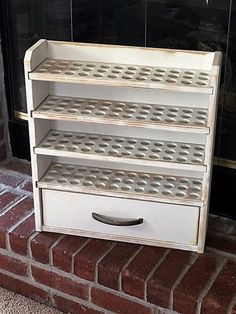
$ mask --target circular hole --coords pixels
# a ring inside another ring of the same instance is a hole
[[[176,178],[174,177],[166,177],[166,181],[169,182],[175,182],[176,180]]]
[[[178,197],[185,197],[186,195],[186,193],[182,192],[177,192],[174,194]]]
[[[99,178],[99,181],[108,181],[110,179],[106,176],[103,176]]]
[[[152,107],[153,106],[147,105],[142,105],[141,108],[145,110],[150,110]]]
[[[122,72],[122,71],[117,70],[113,70],[112,72],[111,70],[111,73],[118,74]]]
[[[149,72],[153,69],[152,68],[146,67],[142,67],[141,70],[145,72]]]
[[[147,79],[147,77],[142,76],[138,76],[134,79],[141,81],[143,81]]]
[[[124,147],[126,148],[124,149],[131,150],[132,150],[136,147],[129,145]]]
[[[185,178],[181,178],[180,177],[179,182],[184,184],[189,183],[189,180]]]
[[[187,158],[183,157],[178,157],[177,160],[179,162],[186,162],[187,160]]]
[[[168,190],[164,190],[166,191],[162,191],[162,194],[166,196],[173,194],[172,193],[172,191]]]
[[[142,140],[140,143],[143,145],[150,145],[152,143],[150,141]]]
[[[196,73],[193,71],[185,71],[184,73],[188,75],[194,75]]]
[[[160,156],[156,154],[150,154],[148,157],[151,159],[158,159]]]
[[[160,82],[161,80],[162,79],[155,78],[151,78],[152,81],[156,82]]]
[[[184,75],[183,78],[189,80],[189,79],[193,79],[195,77],[191,75]]]
[[[114,189],[112,190],[117,189],[120,187],[116,184],[111,184],[110,187],[110,189]]]
[[[157,111],[164,111],[165,108],[163,107],[155,107],[154,109]]]
[[[141,120],[147,119],[147,116],[141,115],[140,115],[136,117],[136,119]]]
[[[116,107],[111,110],[114,112],[122,112],[124,110],[122,108]]]
[[[96,149],[95,152],[98,153],[105,153],[105,149],[99,148],[100,149]]]
[[[118,65],[114,66],[114,68],[120,70],[124,69],[124,66],[123,66]],[[128,67],[128,69],[129,69],[129,68]]]
[[[66,183],[67,181],[67,179],[63,178],[61,178],[57,180],[57,182],[62,183]]]
[[[67,171],[63,171],[62,173],[61,171],[61,175],[64,177],[70,177],[71,173]]]
[[[145,114],[143,115],[149,114],[149,111],[145,110],[140,110],[139,113],[141,114]]]
[[[144,186],[148,183],[145,181],[138,181],[135,183],[139,186]]]
[[[174,154],[176,152],[174,150],[168,149],[164,151],[166,152],[164,153],[170,154]]]
[[[161,142],[156,142],[155,141],[154,146],[158,147],[162,147],[164,144]]]
[[[111,148],[118,149],[122,147],[122,145],[118,144],[114,144],[110,146],[113,147]]]
[[[140,187],[136,187],[135,186],[134,191],[140,193],[144,191],[144,188]]]
[[[208,81],[208,78],[207,77],[199,76],[198,78],[199,80]]]
[[[123,182],[127,184],[133,184],[134,182],[134,180],[130,179],[124,179]]]
[[[203,151],[205,149],[201,146],[197,146],[193,148],[198,151]]]
[[[195,158],[191,160],[193,163],[201,163],[202,161],[203,160],[199,158]]]
[[[131,152],[123,151],[125,152],[121,152],[121,156],[122,155],[126,157],[128,157],[132,155],[132,153]]]
[[[98,145],[100,146],[98,147],[108,147],[110,145],[106,143],[102,143]]]
[[[109,175],[112,174],[112,171],[110,170],[105,170],[101,172],[105,175]]]
[[[79,111],[76,109],[68,109],[67,112],[70,113],[75,113]]]
[[[181,83],[185,85],[189,85],[192,84],[192,81],[188,80],[182,80]]]
[[[186,156],[190,153],[187,151],[181,151],[180,150],[179,155],[184,156]]]
[[[193,156],[198,157],[203,157],[204,154],[202,153],[194,153]]]
[[[93,182],[87,180],[82,183],[84,186],[92,186],[93,184]]]
[[[52,177],[46,176],[46,178],[45,176],[43,180],[46,182],[49,182],[54,180],[54,178]]]
[[[188,109],[183,109],[183,113],[187,114],[191,114],[193,111],[194,110]]]
[[[147,191],[149,192],[148,193],[152,194],[156,194],[160,192],[156,189],[151,189]]]
[[[160,81],[162,79],[159,79],[164,77],[164,74],[160,73],[154,73],[154,77],[153,80],[154,78],[157,79],[157,77]]]
[[[82,64],[80,63],[74,62],[73,65],[76,66],[82,66]],[[88,65],[87,64],[87,66],[88,66]]]
[[[126,175],[130,178],[134,178],[137,177],[137,174],[135,173],[130,173]]]
[[[67,75],[70,75],[77,74],[73,71],[65,71],[66,76]]]
[[[143,153],[137,153],[136,152],[135,157],[140,158],[144,158],[145,156],[145,154]]]
[[[173,156],[163,156],[163,159],[169,161],[167,160],[172,160],[173,158]]]
[[[136,144],[137,142],[137,140],[135,140],[132,139],[127,141],[129,144]]]
[[[74,145],[70,146],[69,145],[68,150],[73,151],[75,151],[79,148],[76,146],[72,146]]]
[[[104,69],[109,69],[111,66],[107,64],[102,65],[100,67]]]
[[[165,188],[170,189],[168,188],[173,188],[174,186],[174,184],[168,183],[167,183],[163,185]]]
[[[81,72],[77,74],[80,76],[88,76],[89,74],[85,72]]]
[[[185,191],[189,188],[185,185],[179,185],[177,188],[182,191]]]
[[[136,74],[134,73],[136,72],[131,71],[125,71],[125,74],[130,75]]]
[[[97,72],[102,73],[106,73],[108,71],[105,69],[98,69]]]
[[[197,116],[196,118],[199,120],[205,120],[207,118],[204,116]]]
[[[116,178],[112,179],[113,184],[114,183],[118,183],[122,181],[122,179],[120,178]]]
[[[164,69],[158,68],[154,71],[162,73],[166,72],[166,70]]]
[[[114,174],[117,176],[124,176],[125,174],[126,173],[122,171],[118,171]]]
[[[142,179],[148,179],[150,176],[147,174],[141,174],[140,177]]]
[[[52,145],[49,143],[44,143],[40,146],[47,148],[45,147],[50,147]]]
[[[200,86],[203,86],[208,84],[206,82],[198,81],[195,83]]]
[[[95,183],[95,186],[99,188],[103,188],[107,185],[106,184],[102,182],[97,182],[99,183]]]
[[[131,189],[131,187],[127,186],[121,186],[121,190],[126,191],[130,191]]]
[[[51,170],[47,173],[50,175],[56,175],[58,172],[55,170]]]
[[[191,118],[191,115],[189,114],[184,114],[180,116],[183,117],[181,118],[187,119]]]
[[[126,80],[132,79],[132,76],[124,75],[121,77],[124,79],[128,79]]]
[[[107,152],[110,154],[113,155],[119,155],[119,151],[117,150],[112,150]]]
[[[96,73],[92,75],[95,77],[103,77],[104,75],[100,73]]]
[[[60,169],[64,167],[60,164],[55,164],[52,166],[56,169]]]
[[[175,74],[171,74],[167,76],[170,78],[173,78],[174,79],[179,77],[180,76]]]
[[[122,138],[119,138],[115,139],[115,142],[120,143],[126,142],[124,141],[126,140]],[[120,145],[120,147],[121,147],[121,146]]]
[[[110,118],[111,117],[115,117],[114,118],[119,117],[119,115],[120,114],[116,113],[112,112],[114,113],[109,113]]]
[[[62,138],[59,142],[63,144],[70,142],[68,141],[70,140],[63,139]]]
[[[99,116],[103,116],[107,113],[103,111],[99,111],[94,113],[96,114],[95,115]]]
[[[174,69],[175,70],[170,70],[170,73],[179,74],[181,71]]]
[[[155,187],[159,187],[161,184],[158,182],[152,182],[150,185],[150,186]]]
[[[118,78],[118,75],[113,74],[109,74],[108,77],[113,79]]]
[[[147,72],[139,72],[138,74],[142,76],[146,76],[150,74]]]
[[[129,66],[127,69],[132,71],[136,71],[138,68],[133,66]]]
[[[82,147],[81,150],[83,152],[90,152],[91,150],[91,148],[89,147]]]
[[[141,147],[137,149],[142,152],[143,151],[144,152],[148,151],[148,148],[146,147]]]
[[[199,187],[193,187],[192,190],[194,192],[200,192],[201,190],[201,188]]]
[[[65,149],[65,145],[60,144],[56,144],[58,145],[55,145],[55,149],[62,150],[60,149]]]
[[[200,72],[199,74],[203,76],[209,76],[209,74],[205,72]]]
[[[188,119],[180,119],[180,123],[186,124],[190,122],[189,121]]]
[[[174,112],[174,113],[178,112],[178,109],[176,108],[170,108],[168,109],[170,112]],[[176,115],[175,114],[175,116],[176,116]]]
[[[72,179],[74,180],[70,180],[70,184],[75,185],[79,184],[81,182],[78,180]]]

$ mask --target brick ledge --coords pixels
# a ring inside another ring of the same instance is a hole
[[[236,222],[226,218],[210,215],[206,252],[200,255],[190,252],[109,241],[62,235],[51,233],[39,233],[35,231],[33,208],[30,163],[16,159],[12,159],[0,167],[0,286],[47,304],[67,313],[117,313],[126,314],[141,313],[146,314],[181,313],[185,314],[198,313],[236,313]]]

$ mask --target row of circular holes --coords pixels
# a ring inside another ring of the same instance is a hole
[[[179,73],[181,73],[181,71],[174,70],[170,70],[170,73],[174,73],[167,75],[169,79],[164,80],[169,83],[174,83],[178,82],[174,79],[180,77]],[[149,72],[153,70],[152,68],[142,68],[140,69],[145,72],[139,72],[137,77],[134,79],[139,80],[143,80],[142,81],[147,79],[147,77],[144,77],[151,74]],[[109,69],[112,67],[109,65],[101,65],[100,68],[102,69],[97,69],[97,73],[93,74],[94,77],[103,77],[105,72],[107,72],[107,69]],[[196,84],[202,86],[208,84],[204,81],[208,81],[207,76],[210,74],[203,72],[198,73],[202,76],[196,77],[201,81],[197,81]],[[160,78],[152,78],[150,80],[158,82],[163,80],[159,79],[164,76],[167,70],[163,69],[155,69],[155,71],[159,73],[154,73],[153,75]],[[113,79],[120,77],[115,74],[122,73],[121,69],[125,69],[125,66],[114,66],[114,68],[120,70],[115,70],[111,71],[113,73],[106,76]],[[122,76],[123,79],[133,79],[133,78],[130,74],[134,75],[136,70],[139,68],[136,67],[128,67],[128,71],[124,73],[127,74]],[[85,68],[81,70],[85,71],[77,74],[83,76],[88,76],[90,71],[92,71],[91,67],[92,68],[97,66],[92,64]],[[184,71],[184,74],[188,74],[183,76],[184,79],[193,79],[195,72],[191,71]],[[181,83],[188,85],[194,83],[189,80],[182,80]],[[39,72],[47,72],[47,70],[42,68],[44,67],[48,68],[51,65],[43,65]],[[76,72],[70,71],[65,71],[65,74],[72,75],[76,74]],[[59,70],[52,70],[51,73],[55,74],[59,74],[62,72]],[[62,69],[66,69],[66,66],[60,65],[55,67]],[[73,70],[80,70],[77,68],[70,68]],[[83,64],[78,64],[81,66]],[[66,65],[68,64],[70,63],[66,63]]]
[[[81,168],[77,168],[74,166],[70,165],[66,166],[61,164],[53,164],[53,169],[49,170],[50,174],[55,175],[59,174],[58,171],[64,171],[63,169],[70,171],[79,171],[78,176],[83,177],[81,173],[98,174],[106,175],[121,176],[121,177],[126,176],[129,178],[135,178],[148,179],[152,178],[152,180],[156,181],[160,181],[165,180],[168,182],[179,182],[183,184],[191,183],[191,181],[193,185],[200,185],[202,184],[200,180],[196,179],[190,179],[179,177],[181,178],[171,177],[164,177],[160,175],[150,175],[146,173],[138,173],[132,172],[128,173],[119,170],[114,172],[114,171],[107,169],[103,170],[94,168],[93,169]],[[73,174],[74,176],[77,174]]]
[[[88,68],[94,68],[98,66],[103,69],[108,69],[113,68],[118,70],[127,69],[131,71],[135,71],[139,70],[139,67],[135,66],[127,66],[117,65],[101,64],[103,65],[97,64],[90,64],[74,62],[75,63],[72,63],[75,67],[85,66]],[[182,72],[181,70],[173,69],[172,70],[160,68],[142,67],[141,66],[140,70],[146,72],[150,72],[153,70],[162,73],[169,71],[171,73],[176,75]],[[63,66],[72,64],[68,61],[61,61],[63,62],[59,62],[59,66],[62,66],[63,68],[67,68]],[[197,72],[188,70],[187,71],[183,71],[184,74],[191,75],[193,75]],[[58,62],[54,60],[47,60],[46,62],[49,66],[52,64],[54,64]],[[209,76],[209,73],[204,72],[200,72],[199,75],[204,76]],[[46,66],[48,66],[47,65],[43,65]]]
[[[123,75],[120,77],[127,80],[129,80],[134,79],[140,81],[144,81],[148,79],[148,77],[142,76],[133,77],[129,75]],[[190,85],[194,83],[195,82],[188,80],[181,80],[180,82],[185,85]],[[108,74],[106,77],[113,79],[117,79],[120,78],[118,75],[112,74]],[[167,83],[172,83],[170,84],[177,83],[177,80],[170,78],[164,80]],[[153,77],[149,79],[154,82],[162,82],[164,79]],[[91,75],[94,77],[99,78],[105,77],[104,76],[104,74],[100,73],[95,73]],[[203,81],[196,81],[195,84],[200,85],[198,86],[203,86],[207,85],[207,82]],[[86,72],[79,72],[78,75],[84,77],[90,75]],[[59,70],[52,70],[51,73],[56,74],[60,74],[63,72]],[[76,72],[68,71],[66,71],[65,74],[68,75],[72,75],[76,74]],[[38,72],[43,72],[41,73],[47,72],[49,72],[45,69],[39,69]],[[198,79],[202,80],[202,78],[200,76]],[[156,75],[159,76],[161,75]]]

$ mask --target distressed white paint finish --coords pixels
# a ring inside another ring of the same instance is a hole
[[[25,53],[25,70],[31,152],[36,220],[36,230],[41,230],[120,240],[130,242],[162,246],[203,252],[206,233],[215,129],[221,60],[221,52],[203,52],[163,49],[62,42],[40,40]],[[158,200],[140,197],[138,192],[117,195],[105,192],[106,196],[97,190],[81,189],[43,181],[49,166],[56,162],[74,164],[80,166],[110,168],[118,170],[144,172],[166,176],[179,176],[202,181],[201,199],[192,200],[165,196]],[[189,144],[204,147],[204,154],[199,164],[178,160],[152,160],[148,158],[128,158],[124,156],[119,158],[108,154],[101,156],[94,151],[90,154],[75,153],[69,149],[51,149],[42,146],[46,139],[42,141],[51,130],[60,130],[64,132],[89,133],[113,137],[136,138],[140,140],[159,141]],[[91,208],[100,210],[99,204],[103,205],[104,213],[120,217],[127,214],[126,203],[133,218],[139,213],[146,216],[152,222],[130,228],[137,231],[141,227],[141,234],[125,233],[123,227],[116,227],[119,232],[112,233],[114,226],[104,226],[100,223],[90,220]],[[71,112],[61,111],[59,103],[52,102],[50,110],[41,110],[50,97],[69,98]],[[75,113],[77,98],[87,98],[83,106],[89,106],[89,102],[96,100],[98,107],[84,115],[79,111]],[[163,107],[164,114],[158,119],[153,119],[156,106]],[[130,116],[126,118],[121,114],[113,115],[121,108],[131,109]],[[86,222],[81,228],[80,223],[84,218],[84,213],[88,214]],[[101,102],[112,102],[112,111]],[[131,104],[137,104],[136,111],[132,112]],[[82,220],[73,220],[79,213]],[[102,115],[95,115],[96,110],[101,111]],[[76,207],[78,201],[83,207]],[[41,187],[43,191],[43,200],[41,196]],[[158,230],[153,229],[154,224]]]
[[[112,239],[122,240],[122,236],[140,239],[148,239],[155,242],[155,240],[180,243],[192,245],[196,245],[198,233],[199,207],[164,204],[124,199],[119,199],[107,197],[84,194],[72,193],[46,190],[42,190],[43,208],[43,222],[44,226],[60,228],[66,228],[71,234],[73,230],[93,232],[99,237],[99,233],[107,235],[108,240],[110,235],[117,235]],[[143,218],[143,223],[135,226],[116,226],[108,225],[97,221],[92,218],[92,212],[99,214],[121,218],[128,218],[132,219]]]

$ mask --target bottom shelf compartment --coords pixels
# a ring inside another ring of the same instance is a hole
[[[105,239],[154,245],[179,247],[187,249],[196,250],[198,237],[199,207],[170,204],[161,203],[102,196],[42,189],[43,226],[43,230],[47,231],[51,231]]]

